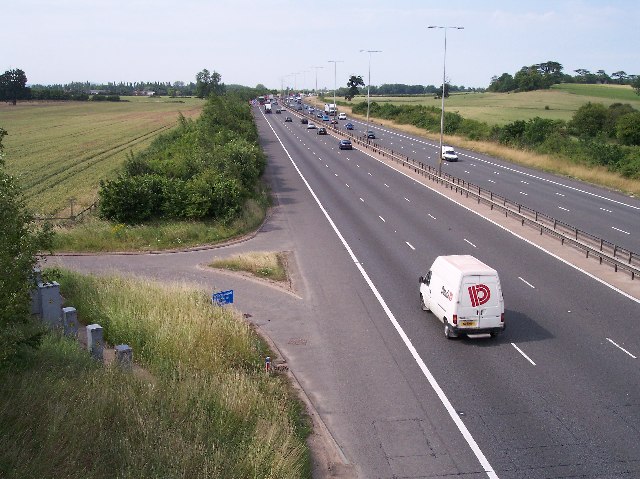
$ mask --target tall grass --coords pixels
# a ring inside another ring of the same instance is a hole
[[[270,252],[249,252],[251,253],[242,254],[227,258],[216,259],[210,265],[212,267],[226,269],[233,271],[244,271],[249,272],[257,277],[271,279],[275,281],[287,281],[286,261],[286,257],[284,253]]]
[[[57,227],[53,247],[54,251],[98,252],[113,251],[149,251],[184,248],[197,245],[218,243],[247,233],[258,227],[265,217],[268,200],[265,195],[260,201],[250,200],[246,202],[241,217],[231,223],[220,221],[166,221],[134,226],[118,224],[92,217],[81,223]]]
[[[212,306],[205,294],[188,287],[112,277],[83,276],[65,271],[56,271],[55,275],[61,283],[67,303],[75,305],[83,322],[99,322],[109,343],[127,343],[133,347],[135,361],[148,370],[154,379],[146,380],[136,375],[98,366],[75,343],[49,335],[39,350],[25,357],[14,367],[0,372],[1,383],[10,386],[0,389],[0,476],[10,478],[34,477],[45,478],[137,478],[141,477],[184,478],[293,478],[310,477],[308,453],[304,442],[308,429],[301,405],[283,379],[263,374],[263,356],[269,352],[252,329],[232,311]]]

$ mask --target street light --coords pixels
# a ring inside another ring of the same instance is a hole
[[[342,62],[344,61],[334,60],[330,60],[327,62],[332,63],[334,63],[334,106],[335,110],[334,115],[338,116],[337,115],[337,107],[336,98],[337,78],[336,74],[337,70],[337,63]]]
[[[441,176],[442,160],[443,132],[444,130],[444,115],[445,111],[444,107],[445,89],[446,63],[446,35],[447,29],[457,29],[461,30],[465,27],[453,26],[428,26],[429,30],[435,28],[444,30],[444,48],[443,71],[442,98],[441,111],[441,118],[440,141],[440,147],[438,167],[438,176]]]
[[[317,77],[318,69],[321,69],[325,67],[319,66],[313,66],[310,68],[314,68],[315,70],[316,75],[315,76],[315,92],[317,96],[318,87],[317,86]]]
[[[383,51],[369,50],[367,50],[361,49],[360,52],[365,52],[369,53],[369,60],[368,75],[367,96],[367,116],[366,120],[368,124],[369,120],[370,100],[370,79],[371,67],[370,69],[371,63],[371,54],[374,53],[378,53]]]

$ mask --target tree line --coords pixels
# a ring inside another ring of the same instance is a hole
[[[93,100],[98,101],[118,101],[120,96],[132,96],[152,91],[155,96],[195,96],[201,98],[205,98],[212,94],[221,95],[225,90],[226,86],[222,83],[220,74],[214,71],[210,73],[206,68],[196,75],[196,82],[186,83],[182,81],[170,82],[110,82],[106,83],[74,82],[63,84],[44,85],[40,84],[27,85],[28,80],[25,72],[20,69],[11,69],[0,75],[0,101],[6,101],[11,102],[15,105],[18,100],[62,100],[85,101]]]
[[[541,63],[522,67],[519,71],[512,75],[508,73],[503,73],[499,76],[493,76],[487,90],[494,92],[504,92],[527,91],[550,88],[553,84],[564,83],[597,84],[624,84],[631,85],[640,95],[640,76],[627,73],[621,70],[615,72],[609,75],[603,69],[593,73],[586,69],[582,68],[574,70],[575,75],[563,73],[563,65],[555,61],[548,61]]]

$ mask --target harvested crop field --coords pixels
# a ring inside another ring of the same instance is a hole
[[[95,201],[100,180],[113,176],[130,151],[140,151],[147,147],[156,136],[177,126],[179,113],[188,118],[198,117],[205,101],[195,98],[173,99],[167,98],[123,97],[124,102],[21,102],[14,106],[10,104],[0,104],[0,126],[9,132],[4,139],[6,165],[9,172],[20,177],[28,204],[38,214],[68,216],[73,202],[76,213]]]

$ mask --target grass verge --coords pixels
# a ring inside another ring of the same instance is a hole
[[[77,343],[52,334],[47,336],[40,349],[27,353],[0,373],[0,424],[0,476],[8,478],[134,478],[145,477],[310,478],[310,463],[305,441],[310,429],[302,405],[294,396],[288,382],[280,376],[266,376],[263,371],[263,357],[269,351],[253,330],[232,310],[213,307],[205,294],[183,285],[162,285],[154,282],[120,278],[84,276],[58,269],[52,275],[60,282],[67,303],[75,306],[83,322],[98,322],[104,327],[106,341],[113,344],[126,343],[133,347],[135,360],[154,377],[151,381],[93,362]]]
[[[214,260],[209,266],[234,271],[245,271],[250,273],[257,277],[269,279],[282,282],[287,281],[286,260],[285,253],[279,252],[252,252],[227,258]]]
[[[57,252],[69,251],[80,252],[135,251],[150,251],[185,248],[198,245],[218,243],[247,233],[256,229],[264,219],[268,204],[268,199],[265,194],[259,201],[249,200],[245,205],[242,216],[231,224],[220,222],[210,222],[166,221],[134,226],[118,224],[92,217],[81,223],[56,227],[53,250]]]

